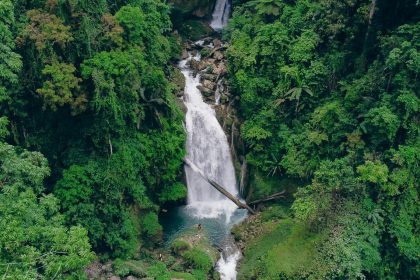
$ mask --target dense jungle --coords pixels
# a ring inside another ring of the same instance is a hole
[[[420,279],[420,2],[416,0],[9,0],[0,0],[0,277],[5,280],[60,279],[162,280],[311,279],[369,279],[400,280]],[[223,243],[212,227],[221,216],[225,217]],[[213,202],[214,216],[208,217],[208,208],[199,203]],[[187,226],[175,234],[170,230],[184,222]],[[196,209],[205,211],[191,218]]]

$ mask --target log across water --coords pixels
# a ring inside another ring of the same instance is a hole
[[[255,214],[255,211],[246,204],[242,202],[237,198],[216,182],[208,177],[193,163],[187,159],[184,159],[184,163],[186,164],[203,177],[208,183],[225,196],[237,205],[239,208],[246,209],[252,214]]]

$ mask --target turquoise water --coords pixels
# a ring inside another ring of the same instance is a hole
[[[173,209],[169,209],[167,213],[161,213],[160,220],[164,230],[164,240],[167,245],[173,240],[184,233],[187,230],[194,226],[201,224],[203,228],[207,233],[212,244],[218,247],[222,246],[222,242],[230,235],[230,231],[233,225],[241,222],[248,215],[245,209],[237,209],[230,218],[230,220],[227,220],[225,215],[221,215],[215,218],[207,218],[197,217],[193,215],[191,209],[187,206],[181,206]]]

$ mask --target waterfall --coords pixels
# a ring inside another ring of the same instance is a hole
[[[197,87],[200,85],[200,74],[194,75],[188,64],[192,59],[196,60],[200,59],[199,55],[193,57],[190,53],[189,58],[180,62],[181,71],[185,77],[186,81],[184,98],[184,102],[187,108],[186,120],[187,140],[187,158],[203,171],[205,175],[212,179],[222,186],[228,191],[234,195],[238,195],[235,174],[231,154],[226,136],[216,117],[214,109],[208,104],[204,102],[201,94]],[[189,166],[185,167],[188,189],[188,207],[191,208],[192,214],[202,218],[214,218],[224,214],[228,222],[231,216],[237,207],[234,203],[220,193],[215,189],[197,173],[193,171]]]
[[[213,12],[212,16],[212,20],[210,24],[211,27],[216,30],[220,30],[226,26],[230,15],[231,5],[229,0],[217,0]]]
[[[215,181],[222,186],[233,195],[239,196],[236,181],[235,173],[230,148],[225,134],[216,117],[215,110],[208,104],[204,102],[201,93],[197,87],[201,85],[200,80],[200,73],[194,75],[193,71],[189,65],[192,60],[200,61],[200,55],[193,56],[190,52],[189,57],[179,63],[179,67],[185,78],[184,101],[187,108],[186,119],[187,141],[186,145],[187,151],[187,159],[192,162],[208,177]],[[222,247],[223,251],[217,265],[222,280],[236,280],[236,265],[241,256],[241,252],[236,246],[229,232],[232,225],[231,218],[237,210],[237,206],[231,201],[220,193],[190,167],[186,165],[185,168],[188,190],[188,214],[203,219],[225,219],[224,223],[227,237]]]

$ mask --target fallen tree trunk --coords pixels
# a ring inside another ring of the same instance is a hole
[[[268,196],[264,198],[253,201],[247,204],[250,205],[254,205],[260,203],[277,199],[284,198],[285,198],[284,193],[285,195],[285,191],[281,191],[283,192],[276,193]]]
[[[208,183],[225,196],[237,205],[239,208],[246,209],[252,214],[255,214],[255,211],[246,204],[242,202],[237,198],[216,182],[211,179],[204,174],[196,165],[187,159],[184,159],[184,163],[186,164],[203,177]]]

